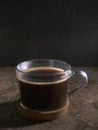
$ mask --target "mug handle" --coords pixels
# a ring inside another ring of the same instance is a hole
[[[82,71],[76,71],[74,72],[73,70],[72,74],[71,78],[72,77],[76,75],[80,75],[83,79],[83,83],[76,87],[72,89],[67,90],[68,94],[69,95],[81,88],[85,87],[88,82],[88,77],[86,72]],[[70,79],[69,78],[69,80],[70,80]]]

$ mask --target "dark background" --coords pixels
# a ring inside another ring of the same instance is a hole
[[[92,1],[86,0],[48,0],[43,1],[41,0],[31,1],[27,0],[29,1],[16,1],[0,2],[0,66],[14,66],[18,64],[20,62],[24,60],[43,58],[57,59],[66,61],[67,62],[73,66],[98,66],[98,7],[97,0],[90,0]]]

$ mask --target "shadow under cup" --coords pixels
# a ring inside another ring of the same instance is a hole
[[[67,96],[68,96],[67,89],[67,81],[72,75],[72,73],[70,65],[64,62],[57,60],[37,59],[39,60],[32,60],[23,62],[17,65],[16,72],[17,78],[19,83],[20,97],[20,107],[19,109],[22,114],[22,115],[35,119],[42,119],[40,120],[46,119],[44,120],[52,119],[58,117],[61,113],[63,114],[68,109],[69,103]]]

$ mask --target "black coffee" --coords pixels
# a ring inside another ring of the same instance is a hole
[[[19,82],[20,93],[21,97],[21,101],[23,105],[31,109],[41,111],[45,111],[58,109],[65,105],[66,101],[67,90],[66,89],[66,77],[64,78],[65,75],[64,74],[62,69],[55,68],[51,67],[39,67],[41,68],[36,67],[35,69],[30,69],[26,71],[25,72],[27,76],[22,77],[22,79],[18,78]]]

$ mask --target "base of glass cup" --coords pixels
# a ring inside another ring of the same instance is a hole
[[[45,112],[33,110],[26,107],[20,102],[18,106],[19,111],[21,115],[30,119],[36,120],[37,122],[37,120],[44,121],[52,120],[58,118],[62,116],[68,112],[68,110],[70,103],[69,99],[67,98],[65,106],[59,109],[50,111],[43,111]]]

